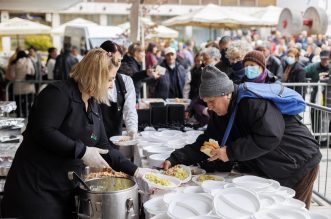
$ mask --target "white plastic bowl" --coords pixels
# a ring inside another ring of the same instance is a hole
[[[148,157],[154,154],[167,154],[167,153],[169,154],[173,152],[174,150],[174,149],[166,147],[159,146],[155,147],[151,146],[152,147],[148,147],[144,148],[144,150],[146,153],[146,157]]]
[[[162,164],[165,160],[166,159],[170,156],[170,153],[165,153],[163,154],[153,154],[148,157],[148,161],[149,167],[161,167]]]
[[[311,212],[309,213],[310,215],[310,219],[329,219],[331,218],[317,213],[313,213]]]
[[[163,200],[163,197],[156,197],[152,199],[151,199],[144,203],[144,208],[149,214],[153,215],[157,215],[162,213],[166,213],[168,208],[166,204]]]
[[[223,181],[205,180],[207,181],[204,181],[201,185],[202,189],[207,193],[211,193],[212,190],[215,190],[224,189],[224,187],[227,183]]]

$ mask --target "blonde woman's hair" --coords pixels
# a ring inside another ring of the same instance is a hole
[[[235,41],[230,44],[228,49],[227,50],[226,54],[227,58],[231,59],[233,57],[237,54],[239,54],[241,58],[242,59],[243,59],[245,55],[249,52],[253,50],[252,46],[248,43],[244,41]]]
[[[70,74],[70,77],[74,79],[78,84],[80,91],[86,93],[95,98],[97,102],[102,103],[109,104],[107,94],[109,75],[110,70],[114,67],[111,60],[112,59],[111,54],[100,48],[96,48],[98,49],[93,49],[88,52],[85,56],[73,69]]]

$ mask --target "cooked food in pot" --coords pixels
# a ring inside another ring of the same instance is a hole
[[[110,168],[104,168],[102,171],[98,172],[93,172],[88,174],[85,178],[86,180],[99,178],[108,177],[121,177],[125,178],[129,176],[128,175],[122,172],[117,172]]]
[[[112,192],[127,189],[133,186],[134,186],[134,182],[132,180],[124,178],[108,177],[107,177],[100,179],[96,179],[85,182],[89,185],[91,191],[94,192]]]

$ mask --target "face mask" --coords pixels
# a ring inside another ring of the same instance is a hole
[[[258,66],[248,66],[246,67],[245,68],[245,74],[248,79],[254,79],[258,77],[260,75],[259,68]]]
[[[295,59],[292,57],[287,57],[286,60],[287,64],[291,65],[295,63]]]

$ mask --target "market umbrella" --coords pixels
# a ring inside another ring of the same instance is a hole
[[[146,28],[147,26],[148,31],[145,38],[149,39],[152,38],[177,38],[179,34],[178,31],[175,30],[167,27],[166,26],[158,25],[147,18],[141,18],[141,21]],[[125,23],[118,25],[121,28],[128,33],[130,32],[130,24],[129,22],[125,22]]]
[[[163,25],[168,26],[194,26],[210,28],[223,28],[234,29],[252,27],[262,27],[275,26],[273,25],[267,24],[260,20],[251,16],[242,14],[228,8],[212,4],[208,4],[208,5],[190,13],[174,17],[163,22]]]
[[[51,27],[24,19],[19,18],[15,17],[4,22],[0,23],[0,35],[25,35],[44,34],[50,34],[51,30]]]
[[[277,26],[280,14],[283,8],[278,7],[274,6],[270,6],[262,8],[259,10],[249,15],[251,16],[261,20],[261,22],[266,23],[264,24],[269,24],[272,26]]]

